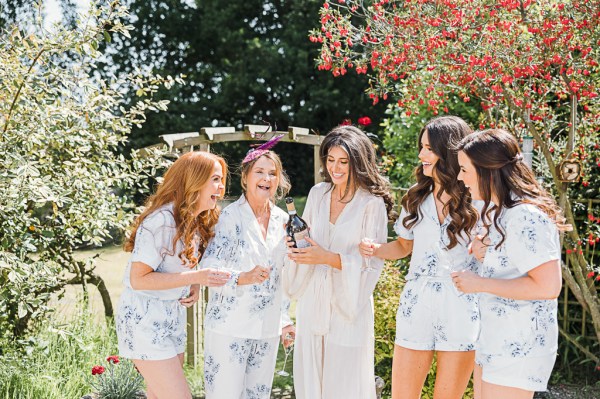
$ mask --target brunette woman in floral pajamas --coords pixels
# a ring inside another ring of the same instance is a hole
[[[402,200],[402,212],[394,227],[399,239],[389,243],[370,245],[362,243],[360,249],[364,256],[374,256],[385,259],[397,259],[412,254],[410,265],[396,318],[396,334],[392,376],[392,399],[418,399],[435,353],[437,353],[437,369],[434,392],[434,399],[461,399],[473,369],[474,350],[479,328],[479,313],[476,295],[460,295],[452,284],[450,273],[454,270],[468,269],[477,271],[478,263],[468,252],[471,231],[477,223],[477,212],[472,206],[466,189],[457,179],[459,169],[457,155],[451,148],[472,131],[462,119],[452,116],[444,116],[429,121],[423,128],[419,137],[419,158],[421,163],[416,170],[417,183],[411,187]]]
[[[507,131],[491,129],[475,133],[460,142],[458,155],[461,171],[459,177],[469,189],[473,198],[483,200],[481,219],[488,232],[485,237],[489,240],[480,275],[467,271],[452,273],[457,288],[466,293],[480,293],[481,331],[477,346],[474,379],[475,399],[531,399],[536,391],[544,391],[555,362],[558,336],[557,315],[557,297],[561,291],[560,244],[558,231],[569,229],[556,202],[539,185],[529,167],[524,164],[516,139]],[[483,248],[482,240],[475,240],[474,248]]]
[[[192,398],[184,375],[182,365],[186,339],[186,308],[191,306],[199,299],[199,285],[220,286],[226,283],[229,273],[212,269],[194,270],[208,241],[213,234],[212,229],[218,218],[217,199],[223,195],[227,165],[222,158],[206,152],[192,152],[182,156],[169,168],[156,192],[147,202],[145,211],[134,222],[131,234],[125,245],[125,249],[132,252],[123,280],[125,288],[120,300],[116,322],[120,356],[131,358],[146,381],[148,399]]]

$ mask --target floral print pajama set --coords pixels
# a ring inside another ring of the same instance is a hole
[[[441,225],[438,219],[433,192],[421,204],[420,220],[408,230],[402,223],[408,213],[403,209],[393,228],[400,238],[413,241],[413,250],[405,285],[401,297],[396,319],[396,345],[413,350],[440,351],[474,351],[479,331],[480,318],[477,295],[459,293],[452,283],[451,271],[469,270],[478,273],[479,264],[472,255],[467,254],[469,241],[465,234],[457,237],[459,243],[451,249],[446,249],[449,242],[447,229],[452,219],[448,215]]]
[[[481,322],[481,331],[475,361],[482,366],[482,380],[490,383],[533,391],[545,391],[555,360],[558,343],[557,300],[517,300],[505,298],[482,292],[480,296]],[[492,223],[489,236],[491,243],[487,250],[483,264],[482,276],[497,279],[512,279],[524,276],[533,269],[547,262],[561,259],[559,234],[556,225],[547,215],[534,205],[528,204],[520,204],[512,208],[503,209],[499,222],[506,235],[505,240],[497,250],[496,246],[501,240],[501,236]]]
[[[120,355],[126,358],[146,360],[163,360],[172,358],[184,352],[186,341],[186,308],[178,300],[189,296],[190,286],[161,290],[133,290],[130,281],[131,263],[140,261],[160,273],[178,273],[190,270],[178,256],[182,249],[182,241],[178,241],[174,250],[172,250],[173,239],[176,233],[176,225],[173,215],[173,205],[169,204],[158,209],[146,217],[140,225],[136,234],[134,248],[125,271],[123,282],[125,289],[121,296],[117,313],[116,323],[119,351]]]
[[[210,288],[205,320],[205,371],[205,390],[207,399],[269,399],[275,367],[281,327],[292,324],[288,316],[289,300],[282,300],[281,274],[287,255],[284,226],[288,219],[288,214],[271,203],[271,211],[266,240],[262,234],[258,222],[250,206],[244,196],[224,209],[215,228],[215,236],[208,245],[200,264],[201,268],[218,268],[233,273],[225,287]],[[270,278],[261,284],[239,286],[237,283],[240,273],[250,271],[257,265],[271,267]]]

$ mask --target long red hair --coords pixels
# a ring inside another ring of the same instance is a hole
[[[197,208],[197,202],[202,188],[212,176],[217,161],[221,166],[223,174],[222,184],[226,186],[227,165],[223,158],[208,152],[197,151],[187,153],[176,160],[169,168],[165,174],[162,182],[158,187],[155,194],[149,197],[146,202],[144,211],[136,218],[131,227],[130,232],[124,246],[125,251],[131,252],[134,247],[137,230],[146,217],[165,205],[173,202],[173,215],[176,225],[176,233],[172,242],[171,255],[174,255],[177,241],[181,239],[183,243],[183,250],[178,255],[182,262],[190,267],[195,266],[206,248],[208,242],[214,235],[213,227],[217,223],[220,211],[218,208],[203,211],[198,216],[194,216]],[[225,189],[220,193],[223,198]]]

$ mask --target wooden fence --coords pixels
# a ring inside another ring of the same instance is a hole
[[[564,283],[562,292],[559,298],[558,318],[560,334],[564,336],[567,340],[577,346],[579,350],[592,352],[598,350],[598,344],[595,330],[590,315],[580,303],[572,295],[568,286]],[[594,207],[600,205],[600,199],[583,199],[579,200],[572,200],[572,202],[579,204],[585,209],[584,215],[574,218],[578,222],[584,222],[588,214],[592,214]],[[587,245],[583,256],[590,262],[594,257],[594,246]],[[568,268],[570,266],[569,259],[565,256]],[[595,284],[592,278],[588,284]]]

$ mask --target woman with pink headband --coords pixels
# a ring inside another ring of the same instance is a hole
[[[275,205],[275,200],[284,196],[290,190],[290,184],[278,155],[269,149],[283,136],[276,136],[268,142],[248,152],[241,165],[241,183],[244,193],[239,199],[224,209],[215,228],[215,236],[210,242],[200,264],[202,268],[225,270],[232,275],[225,287],[210,290],[204,325],[205,333],[204,373],[206,399],[270,398],[271,387],[275,368],[279,337],[294,336],[294,328],[288,315],[289,301],[282,300],[281,275],[286,253],[284,225],[288,218],[288,214]],[[291,345],[293,339],[285,339],[284,346]]]

